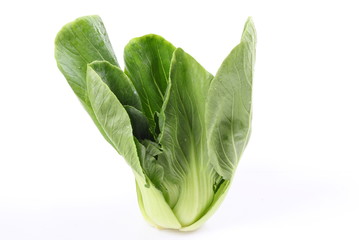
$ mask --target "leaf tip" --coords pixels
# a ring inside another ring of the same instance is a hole
[[[241,42],[253,42],[255,45],[257,41],[256,36],[256,31],[255,26],[253,20],[254,19],[250,16],[249,16],[245,24],[242,35]]]

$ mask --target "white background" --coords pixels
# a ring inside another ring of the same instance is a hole
[[[144,1],[90,1],[3,1],[0,5],[0,210],[0,240],[27,239],[46,240],[141,239],[359,239],[359,152],[359,13],[354,1],[254,1]],[[122,54],[124,46],[131,38],[150,33],[160,34],[189,53],[209,71],[214,74],[229,51],[239,42],[243,26],[248,16],[253,16],[258,35],[257,59],[254,83],[254,111],[252,136],[241,162],[227,198],[214,216],[198,231],[191,233],[160,231],[149,226],[141,216],[137,203],[134,179],[130,169],[102,137],[82,107],[56,66],[53,54],[55,36],[62,26],[78,17],[98,13],[103,19],[118,58],[123,67]]]

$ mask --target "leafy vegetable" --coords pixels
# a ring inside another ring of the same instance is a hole
[[[216,75],[212,76],[199,63],[183,50],[175,47],[160,36],[151,34],[131,40],[125,48],[124,57],[126,66],[124,71],[120,69],[102,21],[99,16],[87,16],[78,19],[64,26],[58,34],[55,41],[55,56],[59,68],[104,137],[129,164],[135,175],[139,206],[146,220],[157,227],[190,231],[196,229],[208,219],[220,205],[228,190],[240,158],[248,141],[251,128],[252,106],[252,82],[255,57],[256,34],[252,20],[247,19],[240,44],[235,47],[224,61]]]

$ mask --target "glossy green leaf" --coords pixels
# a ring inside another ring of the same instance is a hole
[[[106,140],[111,143],[98,121],[89,102],[87,94],[86,76],[87,64],[97,60],[105,60],[115,65],[118,65],[116,58],[114,54],[105,28],[100,17],[96,16],[85,16],[67,24],[60,30],[55,39],[55,57],[58,67],[81,102]]]
[[[166,117],[163,128],[162,136],[159,140],[163,150],[163,155],[160,159],[161,164],[163,164],[165,170],[165,181],[168,186],[172,181],[174,185],[180,184],[179,194],[168,194],[168,201],[178,219],[183,226],[190,225],[196,219],[200,217],[212,201],[214,194],[213,190],[214,178],[215,173],[211,170],[211,166],[208,159],[205,126],[205,104],[208,89],[213,76],[209,73],[189,55],[181,49],[177,49],[174,53],[171,66],[170,80],[171,84],[167,104],[163,110]]]
[[[255,52],[256,36],[254,26],[252,20],[248,19],[245,26],[240,44],[234,48],[222,64],[211,84],[206,107],[206,122],[208,137],[208,144],[212,163],[218,173],[226,179],[231,179],[235,170],[241,155],[247,143],[250,134],[252,109],[252,87],[253,69],[255,58]]]
[[[213,77],[189,55],[179,48],[174,53],[171,68],[171,81],[167,100],[161,112],[167,117],[163,121],[163,127],[159,141],[164,149],[167,160],[170,165],[175,165],[168,170],[177,171],[170,174],[176,179],[179,180],[186,174],[194,149],[197,148],[197,152],[201,152],[197,147],[202,146],[207,147],[203,142],[205,135],[204,127],[205,105],[208,88]]]
[[[158,35],[151,34],[141,37],[132,39],[125,48],[124,53],[124,57],[126,68],[125,73],[129,76],[135,87],[141,99],[144,114],[146,115],[149,120],[152,133],[155,133],[156,125],[155,118],[155,114],[160,112],[169,80],[169,72],[172,55],[175,48],[173,45]]]
[[[127,162],[131,167],[139,176],[144,177],[138,156],[134,138],[133,135],[130,119],[125,109],[115,95],[105,83],[94,69],[88,66],[87,71],[87,93],[92,107],[96,117],[98,119],[99,123],[106,134],[119,154],[122,155]]]
[[[117,61],[115,56],[109,39],[106,30],[100,17],[96,16],[87,16],[79,18],[74,21],[67,24],[63,27],[57,35],[55,41],[55,59],[56,57],[58,67],[65,77],[77,96],[84,102],[87,103],[86,76],[87,64],[97,60],[105,60],[114,65],[118,65]]]

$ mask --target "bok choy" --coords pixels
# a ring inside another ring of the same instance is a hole
[[[255,57],[256,33],[251,17],[246,22],[240,43],[234,48],[223,62],[215,76],[206,71],[196,60],[183,50],[174,46],[163,38],[157,35],[151,34],[132,39],[124,49],[125,68],[120,68],[101,18],[97,16],[88,16],[79,18],[63,27],[58,34],[55,41],[55,56],[58,67],[103,136],[126,161],[132,169],[135,176],[139,206],[143,215],[147,221],[158,228],[177,229],[184,231],[194,230],[204,223],[216,210],[224,198],[228,190],[240,158],[249,139],[251,128],[252,106],[252,82]]]

